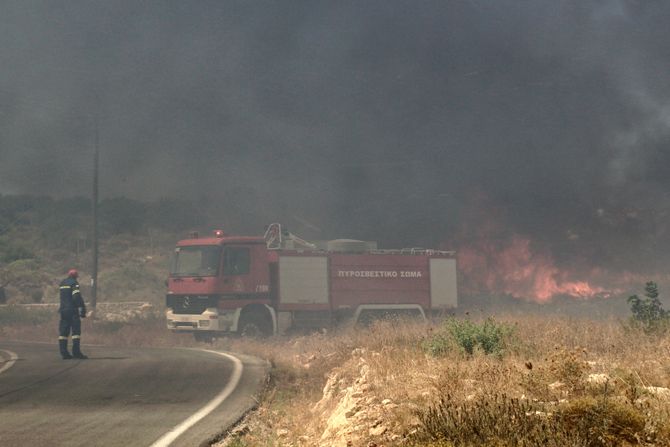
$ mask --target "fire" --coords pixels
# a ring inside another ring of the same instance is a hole
[[[458,250],[458,262],[460,271],[465,283],[465,292],[476,293],[485,292],[507,294],[520,298],[525,298],[547,303],[554,296],[565,295],[577,298],[608,297],[617,292],[593,284],[585,280],[573,279],[573,275],[558,268],[551,255],[533,250],[530,239],[515,234],[505,241],[494,243],[483,240],[472,247],[463,247]]]
[[[663,288],[670,288],[670,275],[667,268],[646,272],[634,271],[637,267],[633,262],[627,267],[633,271],[624,270],[620,264],[614,271],[603,267],[592,254],[595,250],[580,239],[579,235],[571,229],[565,229],[564,249],[562,262],[556,262],[550,247],[560,247],[555,234],[550,238],[554,242],[536,240],[514,231],[507,209],[496,205],[484,194],[474,191],[462,215],[462,226],[457,236],[444,246],[456,249],[459,269],[459,287],[465,294],[476,295],[490,294],[495,295],[505,294],[518,298],[542,302],[547,302],[557,296],[569,296],[577,299],[606,298],[638,293],[646,281],[655,281]]]

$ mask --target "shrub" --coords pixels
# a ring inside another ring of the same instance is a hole
[[[131,260],[120,265],[116,268],[107,270],[99,276],[99,289],[103,294],[106,299],[125,301],[137,299],[137,293],[143,289],[160,291],[164,288],[163,279],[157,276],[155,272],[148,268],[147,264],[136,260]]]
[[[515,331],[515,327],[508,324],[496,322],[493,318],[489,318],[478,324],[468,320],[462,320],[454,318],[445,320],[443,330],[439,332],[423,343],[424,350],[435,356],[442,355],[455,347],[471,356],[477,348],[486,354],[502,355],[509,343]]]
[[[504,394],[485,395],[475,401],[458,401],[450,395],[443,397],[440,402],[419,413],[420,427],[414,438],[418,445],[434,445],[473,446],[498,446],[505,445],[534,446],[538,445],[599,447],[638,444],[640,439],[654,440],[654,433],[645,432],[646,421],[644,413],[634,406],[604,396],[599,399],[588,397],[579,398],[551,411],[541,402],[536,403],[509,397]]]
[[[433,356],[438,356],[446,354],[453,349],[455,345],[453,340],[449,336],[447,333],[440,331],[442,332],[438,332],[422,342],[422,346],[423,350]]]
[[[466,446],[496,446],[509,445],[530,446],[543,445],[547,446],[584,445],[576,436],[540,408],[524,400],[509,397],[504,394],[485,395],[480,399],[472,401],[458,401],[450,395],[443,397],[439,403],[418,415],[421,425],[413,440],[419,445],[424,445],[428,442],[448,442],[443,445]]]
[[[233,437],[226,445],[229,447],[248,447],[250,444],[243,440],[238,437]]]
[[[0,269],[0,286],[6,287],[11,286],[14,291],[14,300],[16,302],[29,302],[38,303],[43,300],[44,284],[48,282],[48,277],[43,270],[41,263],[34,259],[21,259],[13,262]]]
[[[565,348],[556,348],[555,352],[549,357],[549,376],[552,380],[556,380],[562,382],[572,391],[581,391],[585,386],[585,381],[590,367],[584,358],[584,351],[579,348],[573,350],[569,350]]]
[[[646,283],[645,288],[645,298],[641,299],[637,295],[633,295],[628,298],[631,308],[632,316],[630,320],[631,326],[639,328],[648,333],[663,331],[667,329],[670,321],[670,313],[662,308],[662,304],[658,298],[658,285],[651,281]]]
[[[610,446],[632,444],[637,444],[639,439],[644,439],[645,419],[644,414],[638,409],[629,404],[606,398],[598,399],[591,397],[584,397],[569,402],[560,409],[558,415],[560,423],[572,429],[584,440],[588,446]]]
[[[18,260],[32,259],[35,258],[35,254],[28,248],[17,242],[4,237],[0,239],[0,262],[5,263],[11,263]]]
[[[41,325],[50,321],[57,316],[57,312],[52,309],[30,309],[20,306],[9,305],[0,307],[0,326],[7,326],[21,324]]]
[[[35,288],[30,291],[30,297],[33,303],[41,303],[43,299],[44,295],[43,289],[39,288]]]

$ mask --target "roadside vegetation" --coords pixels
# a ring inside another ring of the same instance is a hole
[[[173,241],[206,220],[189,204],[166,201],[141,206],[123,198],[101,203],[101,253],[99,303],[141,301],[150,305],[107,310],[96,319],[83,319],[83,343],[113,346],[176,346],[213,348],[255,355],[271,361],[272,370],[258,407],[219,441],[220,446],[525,446],[633,446],[670,445],[670,314],[662,306],[657,284],[646,283],[643,296],[632,295],[628,300],[604,300],[600,309],[591,301],[535,305],[501,297],[472,300],[469,311],[426,324],[403,319],[378,321],[366,328],[344,327],[314,333],[256,339],[225,337],[208,344],[197,343],[188,334],[172,334],[165,329],[163,282]],[[91,245],[88,234],[90,204],[84,199],[53,200],[48,198],[0,196],[0,299],[9,305],[0,306],[0,339],[55,342],[58,317],[54,307],[33,305],[29,310],[16,304],[56,304],[58,283],[69,266],[81,269],[83,292],[86,298]],[[625,313],[618,318],[606,313],[622,306]],[[479,306],[489,311],[472,311]]]
[[[90,279],[92,256],[90,201],[84,198],[55,199],[35,196],[0,196],[0,304],[50,303],[57,299],[57,285],[69,268],[77,268],[81,274],[80,281],[85,299],[90,296]],[[99,211],[100,255],[98,301],[146,301],[159,306],[164,298],[164,282],[168,266],[168,258],[175,241],[210,220],[190,202],[175,200],[161,200],[149,204],[121,198],[112,198],[101,201]]]
[[[218,446],[476,446],[538,445],[561,446],[634,446],[670,445],[670,333],[649,332],[622,319],[596,319],[534,314],[485,316],[460,315],[430,324],[407,320],[384,320],[365,328],[343,327],[331,331],[256,339],[227,337],[215,340],[212,344],[196,343],[190,335],[168,333],[161,312],[150,309],[122,321],[83,320],[84,343],[114,346],[175,346],[212,348],[255,355],[271,361],[272,370],[256,411],[252,412],[229,433],[222,434]],[[0,310],[0,339],[54,341],[58,315],[6,306]]]
[[[451,320],[428,326],[414,322],[383,321],[367,329],[349,329],[260,342],[229,340],[215,342],[220,348],[242,350],[271,360],[274,367],[271,384],[258,411],[252,414],[220,445],[247,446],[291,445],[296,446],[495,446],[522,445],[579,446],[670,445],[670,337],[635,329],[620,320],[569,319],[555,316],[528,315],[524,316]],[[470,343],[473,332],[492,343]]]
[[[658,284],[650,281],[645,284],[645,291],[644,298],[640,298],[636,295],[632,295],[628,299],[631,309],[630,326],[635,329],[641,330],[648,334],[659,334],[667,332],[670,327],[670,311],[664,310],[659,298]]]

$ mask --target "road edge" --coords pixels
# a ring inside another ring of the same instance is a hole
[[[236,419],[224,429],[199,444],[199,447],[209,447],[214,445],[218,445],[223,442],[230,436],[235,434],[238,428],[252,412],[256,410],[260,405],[262,396],[266,393],[270,384],[270,373],[274,365],[268,360],[246,354],[240,354],[236,353],[250,369],[262,369],[262,373],[256,379],[258,386],[256,395],[253,399],[253,403],[249,405],[247,409]]]
[[[226,358],[234,363],[234,369],[230,379],[224,388],[216,396],[190,416],[167,432],[151,445],[151,447],[167,447],[172,444],[175,440],[198,422],[207,416],[226,400],[235,390],[242,376],[244,368],[242,361],[238,358],[228,353],[218,351],[203,349],[196,349],[199,351],[215,354]]]
[[[8,360],[4,362],[5,364],[1,367],[0,368],[0,374],[1,374],[11,368],[15,363],[18,359],[18,358],[17,354],[12,351],[1,349],[0,348],[0,352],[6,353],[9,357],[9,360]]]

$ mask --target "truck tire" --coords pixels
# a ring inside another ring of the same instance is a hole
[[[238,330],[238,332],[241,336],[251,338],[264,338],[269,336],[272,332],[269,326],[269,323],[259,316],[249,316],[241,319]]]
[[[198,342],[202,342],[210,344],[213,343],[214,337],[210,332],[194,332],[193,334],[196,341]]]

